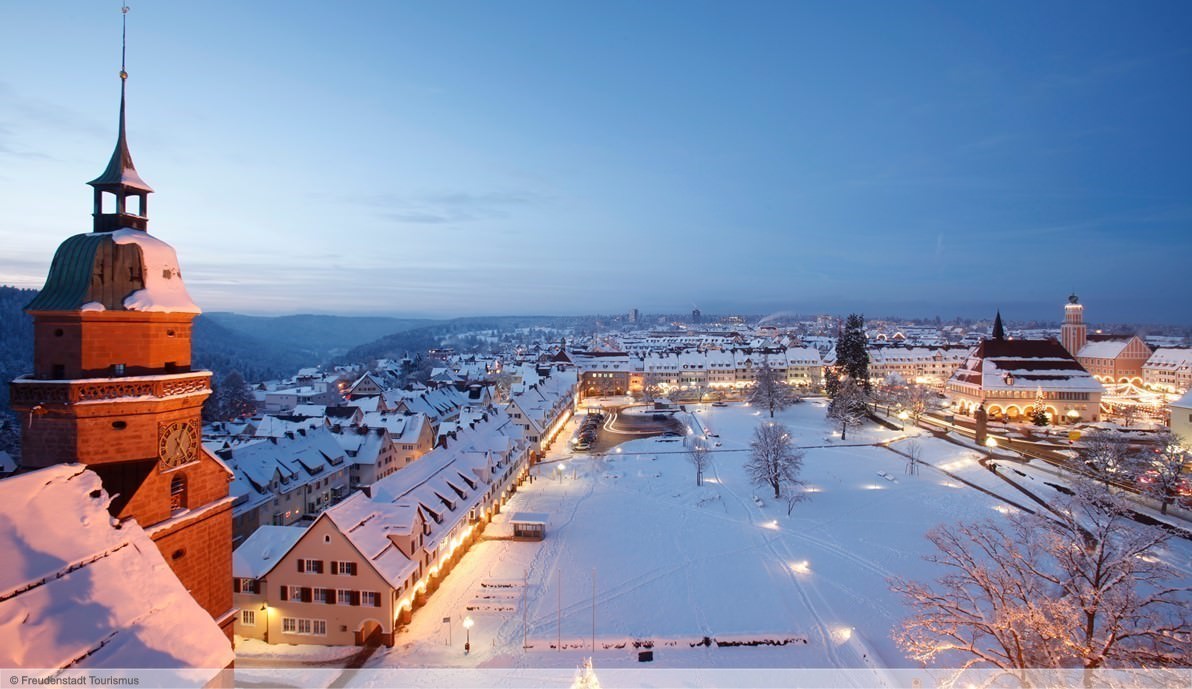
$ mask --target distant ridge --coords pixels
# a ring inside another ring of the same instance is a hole
[[[388,335],[439,323],[432,319],[365,316],[345,316],[304,314],[269,317],[244,315],[228,312],[203,313],[202,318],[249,337],[277,344],[285,343],[311,355],[312,363],[320,363],[330,357],[344,352],[352,348]]]

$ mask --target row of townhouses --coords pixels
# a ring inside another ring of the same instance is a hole
[[[347,407],[326,407],[320,424],[219,451],[235,475],[233,487],[237,541],[234,590],[242,610],[236,633],[274,643],[350,644],[378,640],[391,644],[396,629],[420,606],[526,475],[535,455],[544,451],[575,409],[578,377],[574,366],[560,363],[523,370],[506,406],[469,404],[474,398],[490,402],[487,390],[478,396],[474,385],[454,389],[445,395],[422,394],[404,397],[391,390],[353,398]],[[310,407],[291,410],[293,418],[318,412]],[[428,410],[433,406],[440,421],[411,407]],[[444,400],[454,400],[462,405],[449,411]]]
[[[689,349],[680,351],[652,351],[640,354],[623,352],[576,351],[568,354],[581,371],[580,385],[584,396],[621,395],[638,393],[648,386],[667,392],[671,390],[719,390],[744,388],[752,384],[758,369],[765,361],[791,385],[814,388],[821,384],[824,364],[819,351],[811,347],[786,347],[778,348]]]
[[[375,639],[392,646],[395,631],[423,604],[529,472],[529,444],[507,411],[491,408],[477,421],[411,465],[380,480],[326,510],[307,527],[260,528],[235,551],[233,563],[234,591],[241,616],[235,628],[239,635],[272,643],[361,644]]]

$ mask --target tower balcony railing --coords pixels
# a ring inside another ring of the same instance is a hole
[[[163,398],[212,392],[209,385],[211,374],[208,370],[180,374],[137,376],[129,376],[116,379],[104,378],[49,381],[23,376],[12,381],[10,389],[11,404],[21,406],[33,406],[43,404],[74,404],[87,402],[142,398]]]

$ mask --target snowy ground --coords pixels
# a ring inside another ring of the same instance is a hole
[[[873,675],[862,683],[884,684],[882,668],[913,668],[891,641],[891,630],[908,612],[886,581],[893,574],[927,580],[938,574],[921,557],[931,549],[923,534],[936,524],[1004,515],[1019,506],[1038,507],[1028,497],[978,464],[979,452],[926,436],[908,439],[907,434],[870,425],[849,431],[847,443],[825,422],[823,402],[811,400],[778,414],[801,446],[808,447],[803,475],[813,493],[787,517],[786,506],[748,483],[743,468],[753,427],[769,419],[748,406],[697,407],[697,430],[720,436],[705,486],[698,488],[681,439],[655,438],[632,441],[603,456],[563,455],[537,468],[542,477],[522,488],[485,534],[488,538],[508,533],[507,517],[517,511],[548,512],[548,537],[540,543],[485,539],[472,548],[390,649],[381,648],[365,668],[572,668],[591,655],[597,669],[639,667],[635,645],[652,644],[655,668],[855,668]],[[911,442],[918,443],[924,465],[918,475],[907,475],[904,453]],[[725,647],[696,645],[706,636],[719,641],[768,641],[783,645]],[[1188,541],[1173,542],[1171,560],[1187,570],[1192,554]],[[1038,479],[1012,474],[1049,501],[1056,495]],[[472,617],[471,654],[464,656],[464,616]]]

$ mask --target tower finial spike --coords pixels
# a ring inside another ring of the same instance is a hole
[[[129,75],[128,71],[124,67],[124,59],[129,43],[129,5],[126,1],[125,4],[120,6],[120,39],[120,80],[128,79]]]
[[[147,221],[146,196],[153,191],[137,173],[127,144],[125,113],[127,74],[126,70],[127,22],[128,4],[122,2],[122,34],[120,79],[121,85],[118,127],[116,146],[107,167],[99,177],[89,183],[94,189],[94,228],[97,233],[124,228],[146,230]],[[105,211],[104,194],[114,196],[114,209]]]

